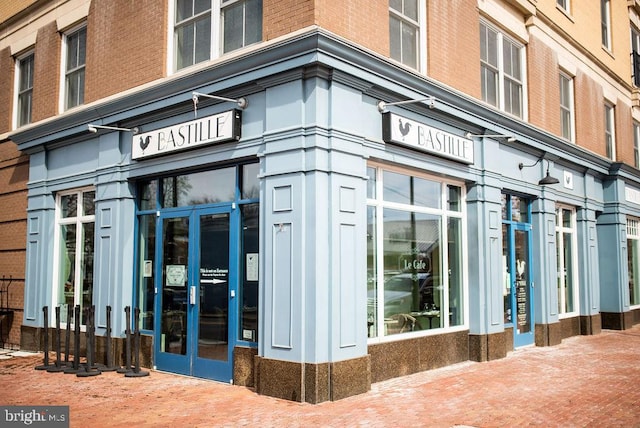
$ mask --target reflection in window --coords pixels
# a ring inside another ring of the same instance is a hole
[[[210,204],[231,201],[235,199],[235,191],[236,171],[235,167],[220,169],[164,178],[162,181],[163,200],[163,208]]]
[[[577,306],[576,302],[578,289],[575,283],[575,269],[574,257],[576,237],[576,231],[574,222],[575,210],[567,207],[556,207],[556,233],[557,277],[558,299],[558,310],[560,314],[569,313],[577,311]]]
[[[371,166],[368,170],[369,183],[381,182],[383,192],[380,198],[375,198],[374,186],[370,187],[367,214],[367,321],[369,338],[464,325],[464,299],[465,295],[463,267],[463,193],[461,187],[420,176],[407,175]]]
[[[85,310],[91,307],[93,300],[93,281],[95,232],[94,228],[95,216],[95,190],[80,190],[72,193],[58,194],[57,199],[57,234],[56,238],[58,242],[56,255],[58,268],[57,292],[57,303],[61,308],[61,320],[67,323],[67,315],[70,307],[80,306],[81,316],[81,323],[85,323]],[[78,203],[79,200],[83,201],[79,207]]]
[[[153,330],[154,302],[155,287],[154,283],[155,275],[154,263],[155,251],[156,225],[156,214],[148,214],[146,215],[140,215],[138,227],[139,233],[138,282],[138,306],[141,312],[140,321],[140,329]]]
[[[640,305],[640,221],[636,218],[627,218],[627,231],[628,263],[629,293],[630,301],[630,305]]]
[[[241,205],[242,219],[242,260],[240,261],[243,266],[243,272],[240,291],[242,302],[241,312],[240,339],[254,342],[258,342],[258,315],[259,261],[259,204]]]

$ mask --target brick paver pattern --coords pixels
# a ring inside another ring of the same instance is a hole
[[[216,427],[256,426],[263,427],[450,427],[456,426],[491,427],[543,426],[548,427],[640,427],[640,324],[624,331],[603,330],[599,335],[571,337],[554,347],[531,347],[511,352],[506,358],[484,363],[467,362],[373,384],[370,392],[338,401],[315,405],[293,402],[257,395],[252,389],[154,371],[148,377],[128,378],[114,372],[87,378],[33,370],[35,366],[42,363],[42,354],[0,360],[0,405],[70,405],[70,427],[129,427],[133,426]]]

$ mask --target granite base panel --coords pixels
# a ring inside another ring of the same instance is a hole
[[[292,362],[265,358],[256,355],[254,359],[255,363],[255,383],[256,391],[260,394],[293,401],[315,404],[326,401],[337,400],[369,391],[371,383],[370,378],[370,365],[369,356],[337,362],[316,364]]]
[[[369,345],[368,349],[371,357],[371,382],[373,383],[410,374],[441,367],[469,360],[469,331],[465,330],[446,334],[434,335],[376,344]]]
[[[234,348],[233,369],[233,374],[234,384],[247,387],[255,387],[255,365],[254,361],[257,354],[257,348],[243,347],[238,346]]]
[[[480,335],[469,334],[469,360],[479,362],[484,362],[503,358],[507,356],[507,341],[505,337],[506,333],[504,332]]]
[[[630,311],[621,313],[601,312],[602,328],[606,329],[619,330],[625,330],[631,328],[633,325],[634,314]]]
[[[580,331],[582,335],[591,335],[600,334],[602,329],[602,325],[601,314],[597,313],[598,314],[590,315],[580,316]]]
[[[640,323],[640,309],[635,309],[631,311],[632,313],[632,321],[633,325]]]
[[[562,342],[563,334],[562,324],[559,322],[555,323],[545,324],[536,324],[534,333],[535,337],[535,345],[540,347],[549,346],[554,346],[559,344]]]

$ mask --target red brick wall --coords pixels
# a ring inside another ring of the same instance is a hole
[[[263,0],[263,40],[267,41],[311,25],[316,23],[313,0]]]
[[[615,132],[616,154],[616,160],[634,166],[633,126],[632,116],[632,112],[630,107],[622,102],[618,101],[615,108]]]
[[[26,214],[27,194],[26,185],[28,178],[28,157],[20,153],[12,142],[6,141],[0,144],[0,208],[0,237],[0,300],[0,309],[8,307],[14,310],[13,318],[8,338],[5,331],[2,332],[2,345],[17,347],[20,342],[20,329],[23,305],[26,247]],[[9,277],[12,281],[6,294]]]
[[[471,96],[481,99],[479,20],[476,0],[443,1],[439,0],[428,0],[427,5],[427,24],[428,50],[427,54],[428,66],[427,75]]]
[[[559,69],[556,55],[549,47],[534,36],[531,36],[527,48],[527,65],[529,120],[531,124],[544,129],[556,135],[561,136],[560,109]]]
[[[604,101],[602,88],[585,74],[578,70],[578,72],[574,79],[575,87],[576,129],[576,143],[580,146],[606,157],[606,149],[604,141]]]
[[[34,67],[33,106],[32,117],[32,121],[35,122],[57,115],[59,106],[60,68],[61,36],[57,29],[56,22],[54,21],[39,29],[35,46]]]
[[[0,51],[0,76],[7,76],[4,78],[0,79],[0,133],[8,132],[11,128],[13,105],[14,71],[15,63],[8,47]]]
[[[163,77],[166,69],[167,23],[167,10],[168,2],[153,0],[92,0],[87,24],[87,42],[85,94],[85,103],[89,103]]]

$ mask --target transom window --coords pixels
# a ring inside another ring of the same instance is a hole
[[[627,242],[629,290],[630,305],[640,305],[640,220],[636,218],[627,218]]]
[[[32,104],[33,86],[34,60],[35,54],[31,52],[18,59],[17,64],[17,83],[18,81],[17,94],[16,123],[17,127],[23,126],[30,123],[32,119]]]
[[[66,323],[68,307],[80,306],[82,324],[85,324],[85,316],[84,309],[91,307],[93,299],[93,292],[95,224],[95,189],[82,189],[58,194],[56,198],[56,251],[57,269],[56,302],[61,308],[61,320]]]
[[[418,0],[390,0],[389,4],[390,18],[389,24],[390,32],[390,53],[392,58],[412,68],[417,69],[420,63],[419,47],[420,33],[420,13]]]
[[[558,308],[559,314],[566,314],[578,312],[577,262],[577,236],[575,218],[575,209],[571,207],[561,206],[556,206],[556,231],[557,275]]]
[[[66,52],[64,66],[65,85],[64,104],[64,110],[68,109],[84,104],[85,77],[86,49],[86,26],[65,34],[65,46]]]
[[[175,0],[175,19],[173,25],[174,35],[175,69],[179,70],[260,41],[262,37],[262,0]]]
[[[367,249],[368,337],[381,337],[435,329],[445,329],[465,324],[466,294],[464,264],[464,192],[460,184],[444,182],[434,178],[392,168],[372,165],[368,168]]]
[[[481,59],[481,80],[482,100],[506,112],[518,117],[523,117],[524,108],[523,91],[524,78],[523,73],[524,50],[522,46],[499,31],[481,21],[480,25]]]

